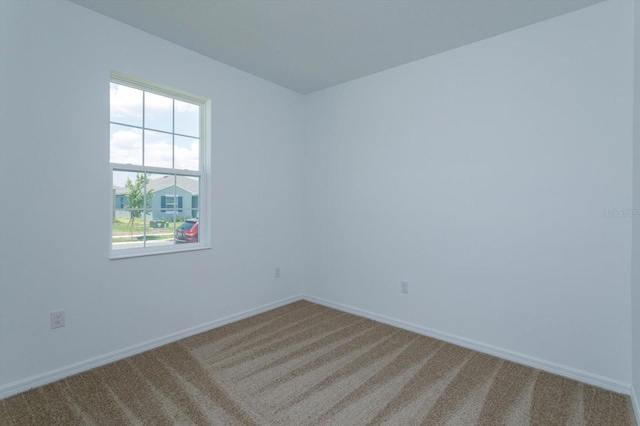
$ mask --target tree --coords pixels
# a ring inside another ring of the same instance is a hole
[[[126,196],[130,213],[129,228],[130,226],[130,236],[133,236],[133,227],[135,218],[140,218],[142,215],[142,210],[145,205],[145,186],[149,183],[150,179],[143,174],[139,173],[136,176],[135,184],[128,177],[125,186],[127,190]],[[154,195],[152,190],[147,190],[146,195],[146,208],[150,207],[150,202]]]

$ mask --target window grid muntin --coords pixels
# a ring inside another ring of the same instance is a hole
[[[137,129],[142,130],[150,130],[155,132],[184,137],[192,139],[200,139],[197,137],[180,133],[174,133],[166,131],[153,129],[151,128],[145,128],[141,126],[132,125],[120,122],[114,121],[110,121],[110,124],[114,124],[120,126],[128,127]]]

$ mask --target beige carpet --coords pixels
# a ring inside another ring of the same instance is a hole
[[[608,391],[308,302],[301,301],[104,366],[4,400],[0,402],[0,424],[5,425],[139,424],[150,425],[174,424],[339,425],[379,424],[411,425],[635,425],[629,397]]]

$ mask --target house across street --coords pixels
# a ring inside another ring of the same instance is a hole
[[[199,182],[195,179],[183,176],[166,176],[159,178],[150,180],[147,186],[147,191],[152,190],[153,197],[151,199],[149,205],[147,218],[150,220],[172,220],[174,216],[194,218],[198,217],[199,199]],[[127,188],[123,187],[114,186],[114,217],[124,218],[128,218],[130,214],[128,209]]]

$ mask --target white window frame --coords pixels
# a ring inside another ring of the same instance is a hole
[[[113,171],[177,175],[198,177],[200,185],[198,196],[199,241],[194,243],[173,244],[147,247],[145,241],[145,246],[140,248],[114,249],[112,245],[113,233],[113,220],[110,221],[109,244],[109,259],[118,259],[207,249],[211,249],[211,225],[209,205],[211,142],[210,128],[211,100],[203,97],[157,84],[151,83],[120,73],[112,71],[110,75],[110,83],[115,83],[197,105],[200,107],[200,126],[199,167],[198,171],[140,165],[113,163],[109,162],[110,184],[109,190],[110,204],[112,216],[117,208],[113,194]],[[174,202],[178,198],[174,193]],[[107,122],[111,123],[110,117]]]

